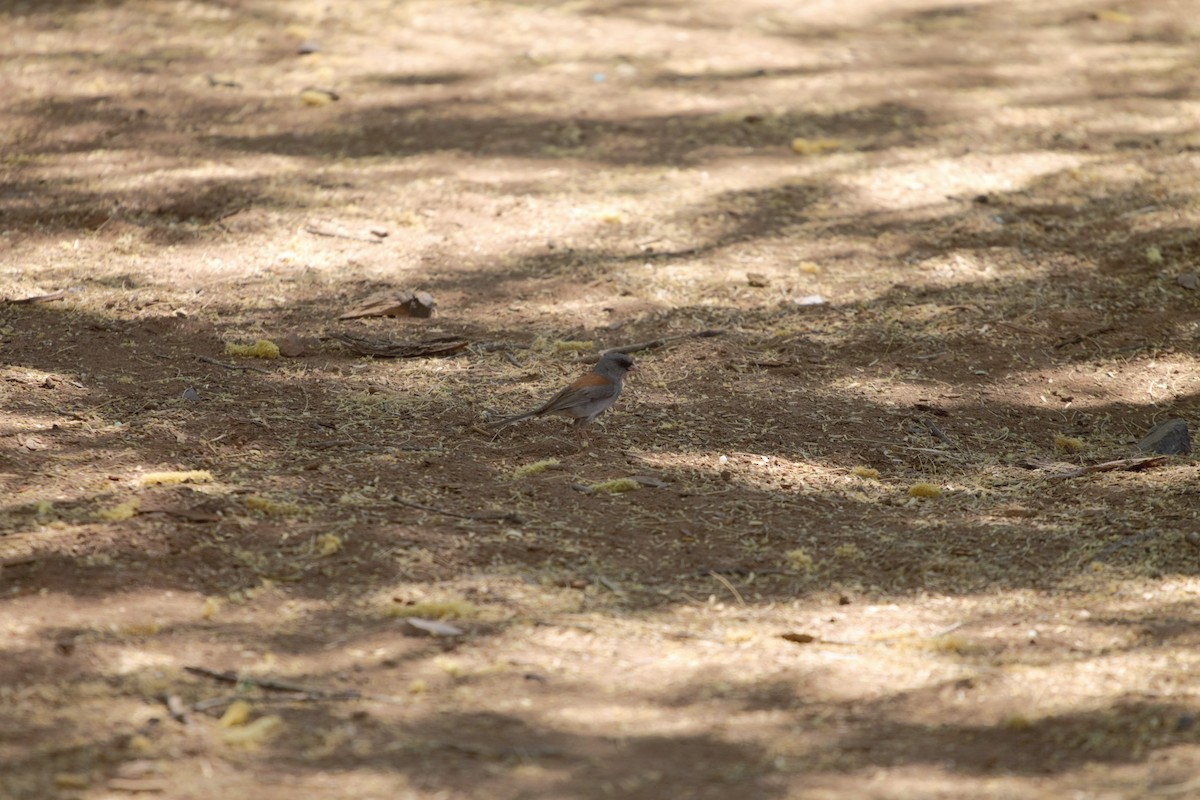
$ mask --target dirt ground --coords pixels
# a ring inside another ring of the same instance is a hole
[[[1200,798],[1200,491],[1191,457],[1081,469],[1134,456],[1134,444],[1158,421],[1200,417],[1200,7],[1180,0],[1092,4],[1067,0],[659,0],[468,0],[1,2],[0,7],[0,673],[0,798],[583,798]],[[674,337],[635,355],[641,368],[583,448],[559,417],[491,431],[485,420],[534,406],[584,369],[600,349]],[[375,293],[426,290],[438,303],[432,318],[338,319]],[[335,335],[418,343],[452,338],[452,355],[387,359],[355,355]]]

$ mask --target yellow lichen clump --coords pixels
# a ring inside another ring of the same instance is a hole
[[[634,478],[618,478],[593,484],[589,487],[593,492],[614,494],[637,490],[641,486]]]
[[[521,466],[514,470],[513,477],[517,479],[541,473],[557,468],[562,464],[559,460],[554,458],[541,460]]]
[[[917,482],[910,486],[908,490],[908,496],[916,498],[935,498],[940,496],[941,492],[940,487],[927,482]]]
[[[96,512],[95,516],[99,519],[106,521],[119,521],[129,519],[136,515],[139,508],[139,502],[136,498],[110,508],[100,510]]]
[[[1057,450],[1068,453],[1076,453],[1080,452],[1085,448],[1085,444],[1082,439],[1075,437],[1071,437],[1061,434],[1055,436],[1054,443]]]
[[[243,501],[247,508],[260,512],[267,516],[292,516],[301,512],[301,507],[295,504],[277,501],[258,495],[249,495]]]
[[[831,138],[810,139],[801,137],[792,139],[791,145],[792,151],[800,155],[816,155],[840,150],[845,148],[847,143],[843,140]]]
[[[190,471],[169,471],[145,473],[138,478],[137,482],[139,486],[170,485],[186,483],[198,483],[209,482],[214,479],[212,473],[206,470],[192,470]]]
[[[266,359],[271,360],[278,359],[280,355],[280,349],[275,343],[265,339],[258,339],[251,345],[241,345],[230,342],[225,343],[225,351],[227,355]]]
[[[800,572],[811,572],[815,567],[815,561],[811,555],[806,552],[803,548],[796,548],[783,553],[789,567],[794,570]]]
[[[567,340],[559,340],[553,342],[551,346],[554,352],[585,352],[593,350],[595,346],[593,341]]]
[[[408,605],[393,603],[387,607],[387,615],[397,617],[416,617],[439,620],[451,618],[462,619],[474,616],[477,612],[477,607],[471,602],[456,598],[449,598],[436,600],[426,600]]]

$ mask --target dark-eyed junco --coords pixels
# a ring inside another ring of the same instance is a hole
[[[623,380],[628,372],[637,369],[629,355],[619,352],[610,352],[603,354],[592,370],[569,385],[544,404],[533,410],[489,423],[493,427],[500,427],[545,414],[557,414],[573,418],[576,429],[581,431],[598,416],[615,403],[622,389]]]

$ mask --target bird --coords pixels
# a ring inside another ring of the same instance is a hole
[[[499,428],[545,414],[556,414],[573,418],[575,429],[586,438],[585,428],[597,417],[615,403],[622,389],[624,378],[628,373],[637,369],[631,357],[624,352],[607,352],[600,357],[593,369],[564,388],[548,401],[533,410],[491,422],[490,427]]]

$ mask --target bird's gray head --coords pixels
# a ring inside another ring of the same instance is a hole
[[[615,380],[622,380],[628,371],[637,370],[633,360],[629,355],[621,352],[609,352],[602,355],[594,368],[595,372]]]

